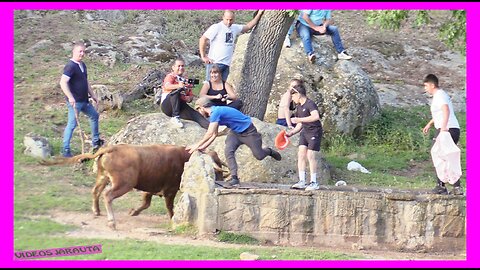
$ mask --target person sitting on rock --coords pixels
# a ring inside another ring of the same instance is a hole
[[[338,54],[338,60],[349,60],[352,58],[346,51],[343,46],[338,27],[332,25],[331,10],[301,10],[296,29],[302,40],[304,50],[308,57],[308,59],[311,63],[315,63],[316,56],[312,44],[312,35],[322,35],[326,34],[331,36],[333,43]]]
[[[295,125],[291,121],[291,115],[292,115],[291,111],[295,110],[295,104],[292,100],[291,94],[292,90],[291,89],[297,85],[304,84],[303,80],[294,78],[295,79],[292,79],[286,92],[281,96],[277,117],[276,124],[284,126],[290,128],[288,129],[293,129]]]
[[[220,67],[216,64],[213,64],[210,70],[210,80],[205,82],[199,94],[200,97],[205,97],[211,100],[212,104],[216,106],[228,106],[240,110],[243,105],[243,102],[237,98],[237,96],[233,88],[229,83],[222,80]]]
[[[202,115],[187,104],[193,100],[193,95],[192,88],[193,86],[185,82],[186,78],[183,77],[185,70],[185,61],[181,58],[177,58],[172,65],[172,72],[165,76],[162,86],[161,109],[167,116],[171,117],[171,123],[178,128],[182,128],[183,124],[179,119],[192,120],[198,123],[202,128],[207,129],[210,122],[202,116]]]

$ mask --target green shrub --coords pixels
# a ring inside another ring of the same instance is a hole
[[[228,232],[224,232],[222,231],[218,234],[217,238],[219,241],[224,242],[240,244],[258,244],[259,242],[258,240],[248,235],[242,234],[237,234]]]

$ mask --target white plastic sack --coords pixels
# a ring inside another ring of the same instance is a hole
[[[341,180],[339,181],[337,181],[335,185],[336,186],[346,186],[347,184],[345,181]]]
[[[370,172],[360,164],[358,162],[352,161],[348,163],[347,168],[348,170],[353,171],[361,171],[362,173],[366,173],[370,174],[372,172]]]
[[[431,150],[431,154],[438,178],[443,182],[453,184],[458,181],[462,174],[460,159],[460,150],[453,141],[449,132],[447,131],[441,131],[437,137],[435,142]]]

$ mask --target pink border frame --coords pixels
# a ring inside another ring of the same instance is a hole
[[[1,155],[2,172],[3,178],[0,182],[2,194],[0,198],[4,207],[2,218],[5,222],[0,222],[2,230],[0,248],[0,266],[13,268],[54,267],[114,267],[118,268],[133,267],[178,267],[213,268],[226,267],[239,268],[256,267],[260,268],[283,267],[307,268],[312,267],[345,267],[352,268],[375,267],[433,267],[437,268],[466,267],[480,267],[478,246],[479,236],[479,214],[474,212],[480,198],[473,195],[477,192],[480,181],[476,181],[475,158],[472,151],[467,152],[468,178],[475,180],[468,183],[467,200],[467,259],[460,261],[327,261],[259,261],[255,262],[243,261],[13,261],[13,255],[13,156],[13,118],[13,55],[14,37],[13,12],[17,9],[211,9],[213,3],[203,2],[189,3],[157,2],[105,2],[101,3],[91,2],[66,2],[28,3],[0,3],[0,19],[1,31],[4,42],[0,43],[1,66],[0,83],[4,92],[0,107],[3,125],[10,127],[9,132],[1,132],[2,142],[7,148],[11,146],[12,152],[8,151]],[[479,33],[480,3],[413,2],[409,3],[355,2],[322,3],[318,2],[258,3],[239,3],[219,2],[214,4],[215,9],[310,9],[317,8],[357,10],[370,9],[467,9],[467,84],[470,89],[479,84],[479,73],[478,62],[480,58]],[[468,119],[477,113],[480,107],[467,105],[468,109],[467,115]],[[468,125],[469,138],[475,138],[478,128],[473,125]],[[468,90],[468,105],[477,99],[477,92]],[[468,145],[469,150],[476,149],[476,140],[470,139]]]

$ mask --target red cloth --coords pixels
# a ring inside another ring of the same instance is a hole
[[[275,139],[275,145],[279,150],[283,150],[287,147],[290,142],[289,138],[286,136],[286,132],[285,130],[281,130],[277,135]]]

